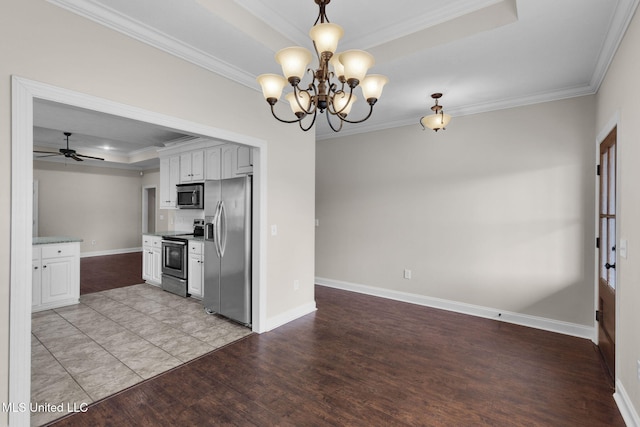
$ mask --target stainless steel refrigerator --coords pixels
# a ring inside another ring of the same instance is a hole
[[[251,215],[252,211],[251,204],[252,184],[251,175],[229,179],[205,181],[204,195],[205,227],[203,305],[209,313],[217,313],[247,326],[251,325]]]

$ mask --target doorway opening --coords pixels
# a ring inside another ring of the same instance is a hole
[[[255,249],[252,260],[252,303],[253,331],[260,333],[266,328],[266,272],[264,264],[266,257],[266,229],[263,223],[266,216],[266,162],[262,163],[266,142],[259,139],[149,111],[30,80],[12,76],[12,83],[11,203],[10,276],[9,363],[9,402],[17,407],[21,402],[30,402],[31,352],[32,258],[33,216],[33,199],[31,190],[33,178],[33,112],[34,100],[44,100],[166,127],[190,134],[253,147],[254,159],[254,209],[252,245]],[[9,425],[29,425],[29,411],[9,412]]]
[[[617,158],[616,154],[617,128],[615,127],[599,145],[599,164],[598,237],[598,293],[596,318],[598,322],[598,346],[612,381],[615,381],[616,325],[616,267],[617,255],[616,250],[617,240],[616,236],[617,224],[617,179]]]
[[[144,186],[142,192],[142,233],[156,233],[156,186]]]

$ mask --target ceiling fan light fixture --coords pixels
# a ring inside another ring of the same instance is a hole
[[[442,93],[435,93],[430,96],[435,100],[435,104],[431,108],[433,114],[427,116],[423,116],[420,120],[420,123],[425,131],[427,127],[428,128],[436,132],[441,129],[446,130],[446,126],[450,123],[452,117],[448,114],[445,114],[442,106],[438,104],[438,99],[442,97]]]

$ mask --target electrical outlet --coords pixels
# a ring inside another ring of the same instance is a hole
[[[404,278],[407,279],[411,279],[412,277],[412,271],[408,269],[404,269]]]
[[[96,240],[92,240],[91,243],[91,245],[96,245]]]
[[[299,280],[295,279],[297,280],[294,280],[293,285],[294,290],[299,290],[300,285]]]
[[[272,236],[276,236],[277,234],[277,225],[273,224],[275,225],[271,225],[271,234]]]

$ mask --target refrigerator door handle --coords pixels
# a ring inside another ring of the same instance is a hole
[[[221,202],[219,200],[217,203],[214,219],[213,222],[214,244],[218,258],[221,258],[220,237],[219,227]]]
[[[221,235],[219,239],[221,257],[224,257],[224,253],[226,248],[227,232],[226,210],[223,200],[220,203],[220,212],[221,214],[219,220]]]

